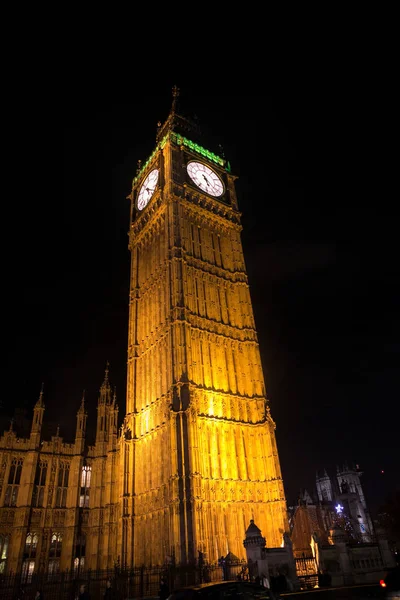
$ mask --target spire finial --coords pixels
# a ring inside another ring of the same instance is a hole
[[[42,382],[39,398],[36,404],[36,407],[44,407],[43,394],[44,396],[44,382]]]
[[[10,424],[9,431],[13,431],[14,418],[12,417],[10,420]]]
[[[176,109],[177,101],[179,97],[180,90],[175,84],[172,89],[172,94],[173,98],[171,110],[171,113],[174,113]]]
[[[60,429],[59,425],[58,423],[56,433],[56,437],[59,437]]]
[[[104,383],[108,382],[109,366],[109,362],[108,359],[106,363],[105,376]]]

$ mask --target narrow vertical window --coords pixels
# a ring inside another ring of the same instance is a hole
[[[60,562],[62,547],[62,533],[53,533],[51,539],[49,551],[49,555],[48,572],[49,579],[51,579],[59,573],[60,569]]]
[[[35,533],[28,533],[25,540],[24,557],[22,568],[22,581],[26,583],[30,583],[35,569],[35,565],[37,549],[38,541],[38,535]]]
[[[75,548],[74,569],[74,573],[75,577],[78,577],[80,573],[84,570],[85,559],[86,541],[86,537],[84,533],[80,532],[77,537],[76,542]]]
[[[80,506],[81,507],[85,508],[89,507],[89,496],[91,477],[91,467],[85,464],[82,468],[81,479]]]
[[[22,459],[13,458],[9,474],[8,483],[5,495],[4,506],[17,506],[17,501],[18,493],[21,477],[23,461]]]
[[[32,506],[37,507],[43,507],[45,486],[46,482],[47,474],[47,462],[40,461],[37,466],[36,470],[34,486],[32,500]]]
[[[59,467],[57,484],[56,503],[56,507],[66,508],[67,503],[67,495],[69,480],[69,471],[70,467],[69,463],[60,463]]]
[[[5,571],[6,563],[8,554],[9,538],[5,536],[0,535],[0,574],[4,573]]]

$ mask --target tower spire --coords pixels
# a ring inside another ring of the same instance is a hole
[[[43,398],[44,394],[44,382],[42,382],[40,393],[38,400],[36,403],[35,407],[38,408],[44,408],[44,402]]]
[[[75,445],[79,453],[83,452],[85,444],[86,425],[87,417],[87,413],[85,409],[85,389],[83,392],[80,406],[77,412],[77,418],[75,440]]]
[[[79,412],[85,412],[85,390],[84,388],[82,395],[81,404],[79,410]]]
[[[104,378],[103,382],[100,387],[100,391],[99,404],[110,404],[111,402],[111,394],[112,396],[111,388],[109,380],[109,368],[110,364],[108,360],[107,359]]]
[[[172,89],[172,105],[168,116],[166,120],[163,124],[160,120],[157,125],[157,132],[156,141],[159,142],[170,132],[175,132],[184,136],[188,136],[193,141],[198,141],[200,134],[200,129],[198,123],[193,120],[183,116],[177,112],[178,106],[178,100],[180,96],[180,89],[175,84]]]
[[[175,84],[172,89],[172,95],[173,97],[171,109],[170,113],[171,115],[175,113],[180,92],[180,90]]]
[[[43,401],[44,391],[44,383],[42,382],[40,394],[38,399],[34,407],[33,412],[33,418],[31,427],[30,440],[32,447],[37,447],[40,442],[43,419],[45,408],[44,399]]]
[[[108,383],[109,367],[109,362],[107,359],[105,371],[105,376],[104,380],[103,385]]]

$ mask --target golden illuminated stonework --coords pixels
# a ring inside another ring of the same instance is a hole
[[[227,162],[180,134],[187,122],[173,112],[159,132],[157,148],[134,180],[131,198],[130,248],[132,257],[131,272],[128,359],[127,412],[123,427],[123,518],[122,561],[124,565],[160,564],[172,556],[176,562],[192,561],[201,550],[211,563],[229,551],[244,559],[243,535],[252,518],[261,527],[269,548],[281,546],[283,533],[288,530],[285,498],[275,436],[275,426],[269,411],[240,235],[241,228],[233,177]],[[159,170],[158,182],[145,208],[137,205],[138,192],[154,168]],[[205,165],[201,188],[188,174],[187,165],[192,161]],[[211,184],[224,194],[216,198],[206,191]]]
[[[47,440],[43,426],[45,409],[42,389],[29,428],[17,419],[0,437],[0,574],[16,573],[25,585],[36,575],[52,577],[66,571],[79,578],[85,571],[191,562],[199,557],[212,563],[229,553],[245,559],[244,536],[252,518],[261,530],[268,548],[281,546],[283,533],[288,530],[285,498],[275,438],[275,426],[269,412],[242,247],[240,216],[229,163],[200,145],[189,122],[175,113],[175,96],[172,110],[165,124],[159,128],[155,151],[139,169],[132,186],[129,243],[132,257],[131,268],[126,415],[122,427],[118,430],[118,405],[110,384],[108,363],[98,396],[95,444],[90,446],[86,437],[87,416],[84,397],[77,412],[74,443],[64,441],[59,430]]]

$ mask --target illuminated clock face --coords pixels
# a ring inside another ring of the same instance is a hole
[[[137,206],[138,210],[143,210],[146,206],[150,200],[153,195],[158,181],[159,173],[159,169],[153,169],[147,176],[142,184],[138,195],[137,202]]]
[[[187,170],[189,176],[198,187],[207,193],[215,197],[221,196],[224,192],[224,187],[222,181],[216,173],[207,166],[202,163],[193,161],[188,163]]]

